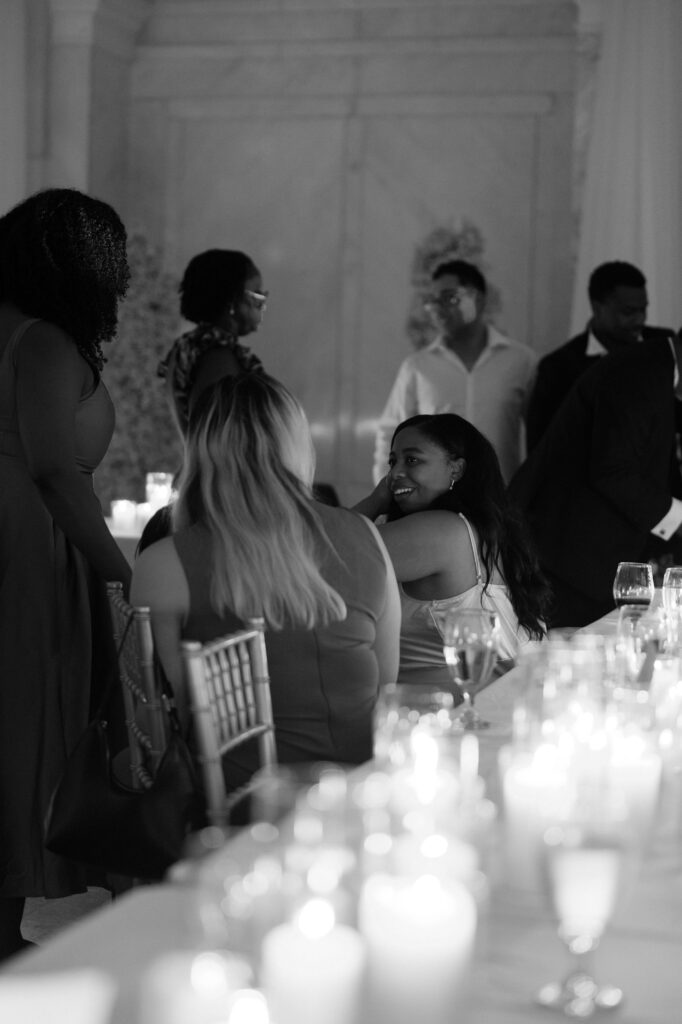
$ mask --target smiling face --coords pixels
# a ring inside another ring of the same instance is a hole
[[[404,514],[429,508],[434,500],[449,490],[452,482],[462,476],[465,467],[464,458],[454,459],[439,445],[430,440],[416,427],[405,427],[394,438],[389,460],[389,485],[395,501]]]
[[[592,329],[599,340],[608,348],[639,341],[641,337],[641,329],[646,321],[648,298],[646,288],[627,287],[620,284],[600,301],[592,300]]]

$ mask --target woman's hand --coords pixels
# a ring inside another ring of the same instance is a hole
[[[392,502],[392,494],[389,483],[389,476],[385,475],[379,482],[371,493],[365,498],[353,506],[353,510],[366,516],[374,521],[381,515],[388,513]]]

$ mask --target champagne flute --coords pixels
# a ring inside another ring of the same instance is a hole
[[[552,982],[542,987],[536,998],[541,1005],[558,1010],[568,1017],[585,1019],[600,1011],[616,1009],[623,1000],[623,990],[612,985],[600,985],[593,976],[592,957],[611,918],[625,883],[629,880],[632,853],[629,829],[624,808],[598,798],[587,814],[577,813],[574,819],[548,828],[544,836],[544,878],[548,895],[558,922],[558,934],[572,958],[572,968],[562,981]]]
[[[462,694],[463,708],[460,717],[465,730],[486,729],[490,724],[480,716],[474,706],[475,695],[490,682],[497,659],[497,616],[491,612],[475,609],[451,609],[440,613],[439,625],[443,639],[444,657],[452,678]]]
[[[653,599],[655,592],[652,567],[649,563],[619,562],[613,584],[613,595],[616,606],[620,607],[626,604],[639,605],[647,608]]]
[[[682,612],[682,566],[673,566],[666,569],[663,580],[662,587],[662,599],[663,605],[666,611],[677,612]]]

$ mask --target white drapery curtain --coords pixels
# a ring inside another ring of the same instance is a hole
[[[636,264],[646,275],[650,302],[649,323],[678,328],[682,322],[682,0],[603,0],[602,50],[598,65],[592,125],[589,139],[581,207],[579,239],[572,312],[572,334],[582,330],[589,316],[587,285],[590,272],[601,262],[618,259]]]

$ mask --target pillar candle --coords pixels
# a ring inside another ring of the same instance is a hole
[[[112,524],[113,529],[120,533],[135,533],[137,518],[137,507],[135,502],[125,499],[116,499],[111,502]]]
[[[363,940],[355,930],[345,925],[336,924],[332,907],[326,900],[314,898],[305,904],[293,922],[279,925],[270,931],[264,939],[261,956],[261,984],[266,996],[273,1020],[280,1024],[355,1024],[365,957]]]
[[[513,886],[531,891],[538,891],[540,854],[542,847],[542,837],[547,826],[567,809],[570,798],[568,771],[561,761],[557,748],[544,743],[532,753],[503,750],[500,763],[503,775],[504,829],[507,876]]]
[[[429,874],[415,879],[376,873],[364,883],[359,903],[359,927],[367,942],[368,960],[368,1005],[366,1019],[377,1024],[451,1024],[462,994],[474,943],[477,915],[475,901],[466,887],[455,879],[446,882]]]
[[[658,804],[662,767],[661,757],[647,743],[641,735],[633,734],[615,737],[610,768],[612,783],[625,799],[632,833],[636,840],[645,845],[650,835]]]
[[[140,1024],[188,1024],[214,1024],[219,1020],[228,1020],[237,997],[248,988],[251,982],[251,970],[248,964],[239,957],[217,951],[206,951],[201,953],[179,952],[166,954],[151,965],[142,979],[140,999]],[[268,1021],[261,1013],[259,1024]]]

